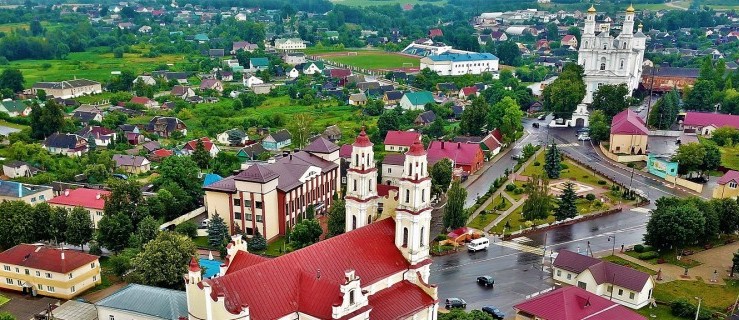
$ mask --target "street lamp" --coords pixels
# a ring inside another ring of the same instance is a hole
[[[699,301],[696,312],[695,319],[696,320],[698,320],[700,310],[702,299],[702,298],[697,297],[693,297]]]
[[[615,239],[616,239],[615,235],[609,235],[607,239],[610,243],[612,240],[612,255],[615,255],[615,243],[616,243]]]

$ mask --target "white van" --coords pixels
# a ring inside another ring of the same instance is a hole
[[[473,252],[481,250],[486,250],[489,246],[489,241],[487,238],[483,237],[481,238],[475,239],[468,243],[467,246],[468,251],[473,251]]]

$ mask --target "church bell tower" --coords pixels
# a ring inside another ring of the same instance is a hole
[[[346,208],[345,231],[348,232],[367,225],[376,219],[378,206],[377,183],[377,170],[374,159],[373,144],[363,129],[352,145],[352,149],[350,165],[347,171],[347,188],[345,200],[346,204]]]

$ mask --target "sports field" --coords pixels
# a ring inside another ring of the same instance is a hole
[[[374,51],[351,51],[331,53],[321,54],[320,56],[324,59],[333,62],[366,69],[385,69],[408,68],[419,68],[420,58],[389,52],[372,50]],[[356,52],[356,55],[349,55],[349,52]]]

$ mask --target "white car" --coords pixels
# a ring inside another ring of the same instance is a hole
[[[590,135],[579,135],[578,137],[578,141],[589,141],[592,139],[588,136]]]

